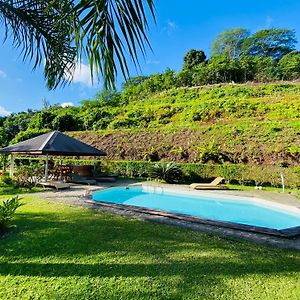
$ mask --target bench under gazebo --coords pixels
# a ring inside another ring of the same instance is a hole
[[[38,136],[13,145],[8,146],[4,148],[0,149],[0,154],[5,155],[11,155],[10,168],[10,176],[12,176],[14,172],[14,161],[16,156],[45,156],[45,182],[48,183],[49,171],[49,157],[92,157],[107,156],[106,152],[98,149],[82,142],[74,138],[68,136],[58,131],[54,131],[52,132],[46,133]]]

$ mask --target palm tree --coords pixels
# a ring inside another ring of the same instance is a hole
[[[92,75],[96,71],[97,76],[103,76],[105,86],[110,87],[114,86],[115,79],[119,68],[125,79],[129,74],[127,56],[138,66],[139,55],[145,55],[146,48],[150,46],[146,33],[148,29],[148,12],[154,19],[154,0],[20,0],[0,0],[0,20],[5,32],[5,41],[9,36],[12,40],[14,47],[21,49],[23,59],[33,61],[33,69],[44,63],[44,74],[48,88],[53,89],[60,85],[66,84],[70,79],[74,70],[75,63],[83,57],[88,58]]]

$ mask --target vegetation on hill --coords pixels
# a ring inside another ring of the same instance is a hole
[[[48,130],[75,131],[84,131],[84,133],[70,133],[85,141],[106,150],[112,159],[155,160],[169,160],[187,162],[199,162],[262,163],[278,164],[285,161],[291,164],[298,164],[300,157],[299,123],[300,111],[300,84],[268,84],[266,85],[234,85],[205,87],[194,89],[172,89],[140,98],[135,96],[125,98],[123,94],[129,93],[129,89],[125,89],[122,94],[114,93],[98,95],[98,100],[83,102],[82,106],[62,108],[55,106],[36,112],[24,113],[10,116],[3,121],[2,134],[6,139],[1,140],[3,144],[9,140],[16,142]],[[5,132],[11,135],[5,137]],[[111,100],[104,100],[105,96]]]
[[[169,69],[165,73],[131,78],[122,87],[121,91],[105,90],[96,95],[95,100],[83,100],[80,106],[63,108],[59,105],[49,106],[46,101],[43,110],[23,112],[0,119],[0,142],[2,146],[23,140],[51,130],[67,131],[87,142],[107,151],[110,159],[146,160],[153,161],[168,160],[180,162],[217,163],[238,163],[288,165],[298,165],[300,158],[299,121],[300,113],[300,85],[296,83],[281,82],[277,83],[264,83],[260,82],[278,79],[300,79],[300,53],[295,51],[295,32],[284,29],[273,29],[260,31],[251,35],[246,29],[235,29],[221,33],[213,44],[213,55],[208,59],[202,50],[191,50],[185,55],[183,69],[177,73]],[[259,83],[223,84],[233,81],[237,82],[258,81]]]

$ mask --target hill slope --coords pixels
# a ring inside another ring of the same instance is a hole
[[[84,106],[79,113],[82,117],[86,114],[92,114],[95,109],[100,116],[103,111],[107,112],[104,130],[96,131],[70,132],[70,134],[107,151],[110,159],[150,160],[155,161],[164,160],[198,162],[218,162],[273,164],[286,163],[294,165],[299,164],[300,158],[300,84],[268,84],[266,85],[225,85],[188,89],[173,89],[139,99],[135,97],[126,103],[121,103],[109,108],[110,104],[101,104],[101,107],[84,111]],[[93,122],[100,122],[104,119],[100,117]]]

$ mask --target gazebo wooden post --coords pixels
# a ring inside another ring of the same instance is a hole
[[[10,170],[9,175],[12,177],[14,173],[14,160],[15,158],[13,154],[11,154],[10,166]]]
[[[60,181],[63,181],[63,171],[62,164],[62,160],[61,158],[59,162],[60,168]]]
[[[46,154],[45,170],[45,180],[47,183],[48,179],[48,154]]]
[[[7,155],[3,155],[3,174],[7,173],[6,172],[7,157]]]
[[[93,176],[96,176],[97,172],[96,173],[97,169],[97,157],[94,157],[94,164],[93,169],[94,173]]]

